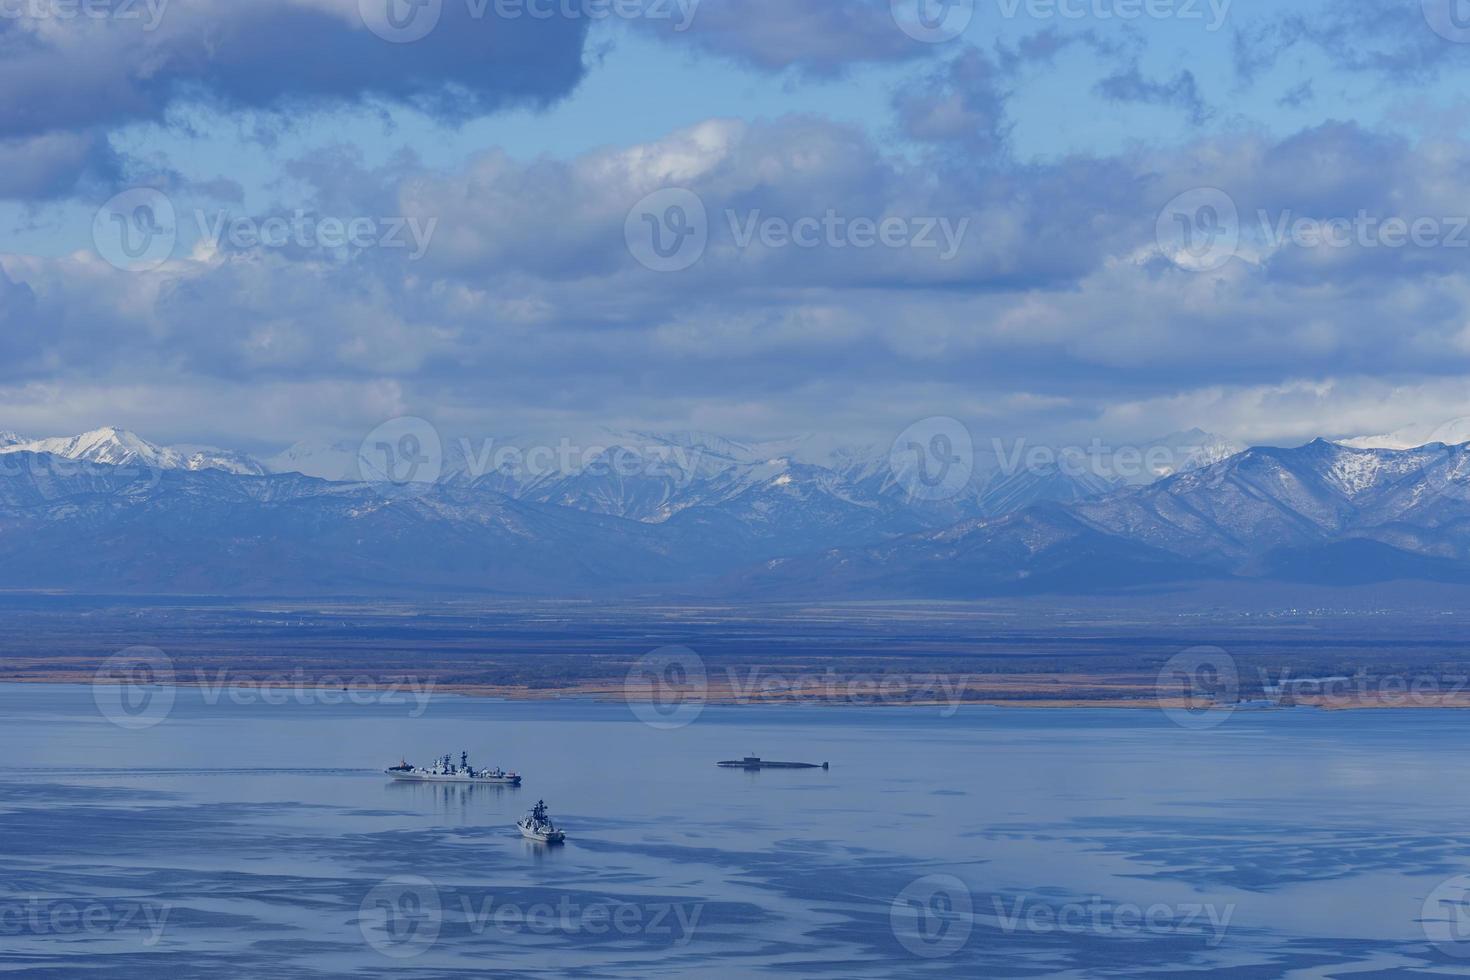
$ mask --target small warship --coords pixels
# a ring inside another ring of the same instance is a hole
[[[517,822],[521,834],[528,839],[546,844],[559,844],[565,841],[565,832],[555,826],[549,817],[546,804],[539,800],[528,815]]]

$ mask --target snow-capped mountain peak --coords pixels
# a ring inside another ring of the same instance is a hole
[[[1436,424],[1415,424],[1384,434],[1358,437],[1344,440],[1338,444],[1352,448],[1405,450],[1432,444],[1459,445],[1470,443],[1470,417],[1462,417]]]
[[[265,472],[258,462],[242,454],[206,447],[189,447],[179,448],[156,445],[127,430],[112,425],[69,437],[56,437],[5,444],[0,438],[0,453],[30,452],[48,454],[72,460],[116,466],[138,466],[163,470],[192,470],[219,469],[239,475],[260,475]]]
[[[76,436],[47,438],[7,446],[4,451],[45,453],[69,459],[112,465],[143,465],[166,469],[186,469],[182,455],[172,450],[152,444],[128,430],[109,426],[86,432]]]
[[[987,468],[951,500],[917,502],[877,477],[857,483],[840,471],[768,449],[736,463],[701,436],[697,463],[670,463],[672,440],[608,446],[574,469],[522,483],[500,469],[407,492],[355,481],[326,483],[289,476],[242,477],[181,472],[151,481],[110,465],[0,467],[0,545],[23,560],[0,563],[17,582],[36,588],[35,567],[53,569],[44,587],[91,588],[146,547],[151,561],[136,564],[135,588],[274,586],[282,548],[291,548],[298,587],[338,592],[368,581],[389,589],[475,588],[552,593],[573,581],[587,588],[725,582],[740,595],[969,597],[1051,589],[1070,593],[1220,580],[1343,583],[1412,580],[1470,584],[1470,446],[1433,445],[1407,450],[1355,449],[1321,440],[1292,448],[1259,447],[1201,467],[1191,450],[1213,441],[1203,433],[1187,432],[1158,441],[1178,449],[1175,473],[1140,488],[1058,461]],[[217,451],[154,445],[123,429],[107,428],[73,437],[32,441],[0,450],[50,452],[88,461],[192,469],[235,462]],[[351,443],[293,449],[293,463],[353,460]],[[393,553],[404,560],[378,565],[375,549],[342,548],[342,542],[381,540],[409,543]],[[75,564],[64,566],[27,560],[66,535]],[[866,470],[865,453],[847,456]],[[486,563],[485,554],[514,559]]]

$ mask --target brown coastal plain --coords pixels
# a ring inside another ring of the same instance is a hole
[[[827,703],[857,705],[963,705],[1144,707],[1281,702],[1329,708],[1467,707],[1470,699],[1470,622],[1455,609],[1386,610],[1360,598],[1351,606],[1198,609],[1186,601],[1142,604],[1137,610],[1117,601],[928,603],[914,602],[742,606],[464,600],[398,605],[347,599],[324,602],[10,595],[0,596],[0,683],[93,683],[118,652],[141,646],[159,651],[178,685],[286,688],[313,686],[376,689],[392,686],[466,695],[521,699],[702,700],[716,704]],[[1205,662],[1193,680],[1178,670],[1181,656]]]

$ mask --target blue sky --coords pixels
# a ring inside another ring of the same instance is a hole
[[[419,414],[462,432],[576,434],[598,428],[701,428],[756,437],[815,431],[879,443],[927,415],[961,417],[982,437],[1130,440],[1197,425],[1254,443],[1356,434],[1470,414],[1470,284],[1457,224],[1470,207],[1466,87],[1470,50],[1437,0],[1317,3],[1300,0],[977,0],[964,34],[927,44],[905,34],[887,0],[706,0],[686,8],[651,0],[629,19],[473,17],[469,0],[445,0],[433,31],[406,44],[384,39],[367,22],[392,0],[170,0],[146,28],[123,5],[104,18],[63,17],[44,4],[0,26],[0,428],[45,435],[117,423],[160,439],[269,449],[309,438],[350,438],[398,414]],[[667,268],[633,238],[657,229],[675,200],[703,209],[703,244],[688,266]],[[105,239],[137,214],[157,194],[175,211],[166,253],[123,261]],[[1220,254],[1189,253],[1173,234],[1179,210]],[[1372,221],[1419,222],[1423,240],[1398,245]],[[1201,188],[1224,192],[1228,237],[1199,203]],[[265,242],[259,228],[299,214],[308,230]],[[1362,216],[1341,246],[1322,245],[1311,232]],[[862,224],[888,223],[892,243],[868,242]],[[367,229],[347,246],[333,241],[333,225]]]

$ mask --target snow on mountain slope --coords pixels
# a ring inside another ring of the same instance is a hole
[[[246,479],[220,471],[150,470],[80,461],[61,466],[53,455],[18,453],[0,472],[0,588],[119,592],[241,594],[420,594],[431,592],[567,595],[652,582],[685,582],[710,560],[710,548],[675,531],[443,485],[405,488],[389,484],[333,483],[293,474]]]
[[[706,440],[696,445],[660,443],[637,450],[625,447],[611,448],[579,472],[521,488],[519,498],[656,524],[678,519],[682,524],[719,526],[743,540],[782,540],[791,545],[804,541],[872,540],[926,526],[897,500],[874,494],[829,469],[784,457],[736,461],[732,456],[750,457],[748,449],[732,452],[732,444],[715,444],[716,456]],[[681,450],[673,454],[662,451],[672,446]]]
[[[440,482],[524,500],[654,524],[694,511],[693,521],[740,526],[744,535],[759,540],[793,533],[798,541],[811,541],[828,532],[847,542],[868,533],[875,540],[925,527],[940,528],[972,517],[997,515],[1048,502],[1069,504],[1094,498],[1125,482],[1149,483],[1162,474],[1188,470],[1232,453],[1234,445],[1196,429],[1150,442],[1153,452],[1131,453],[1157,470],[1135,472],[1129,480],[1061,467],[1036,468],[1025,454],[1003,456],[998,443],[975,446],[970,481],[953,497],[938,501],[910,499],[891,471],[889,448],[879,445],[845,446],[814,434],[763,440],[738,440],[702,431],[626,432],[589,457],[573,453],[534,451],[507,441],[445,440]],[[362,481],[358,441],[303,441],[262,462],[240,453],[206,447],[155,445],[124,429],[109,427],[77,436],[28,441],[17,437],[0,451],[45,453],[73,460],[167,470],[219,470],[237,475],[298,474],[343,484]],[[1090,461],[1104,471],[1116,468],[1109,456]],[[525,465],[528,459],[541,459],[542,471],[530,472]]]
[[[836,484],[825,474],[835,474],[850,501],[893,498],[935,527],[971,516],[994,514],[1045,501],[1070,502],[1094,496],[1119,483],[1143,484],[1225,458],[1238,449],[1228,441],[1197,429],[1175,434],[1129,450],[1130,458],[1147,460],[1152,468],[1125,470],[1108,455],[1091,458],[1099,472],[1041,472],[1018,466],[1030,445],[1019,442],[1020,456],[1003,455],[999,443],[975,445],[972,479],[954,498],[942,501],[908,500],[902,483],[892,476],[889,447],[843,445],[815,434],[763,440],[739,440],[699,431],[609,433],[608,447],[585,458],[576,451],[517,445],[509,441],[446,439],[442,449],[441,482],[474,486],[497,493],[646,521],[659,522],[684,509],[729,499],[778,475],[775,469],[797,467],[829,490]],[[202,446],[160,446],[118,427],[106,427],[77,436],[30,440],[11,433],[0,433],[0,451],[29,451],[98,463],[189,470],[216,469],[241,475],[295,473],[336,482],[362,481],[359,441],[303,441],[262,462],[242,453]],[[511,464],[491,468],[505,450],[508,458],[541,460],[542,471],[530,472]]]
[[[1115,453],[1107,468],[1123,482],[1132,485],[1145,485],[1166,477],[1212,465],[1245,451],[1246,447],[1224,437],[1195,428],[1175,433],[1144,443],[1137,448],[1144,463],[1142,467],[1132,471],[1121,465],[1121,455]]]
[[[4,452],[22,452],[45,453],[73,460],[113,465],[139,465],[162,469],[187,469],[185,460],[181,453],[148,442],[129,431],[113,427],[106,427],[75,436],[46,438],[4,447]]]
[[[1343,440],[1340,444],[1351,448],[1404,450],[1437,443],[1449,445],[1461,445],[1470,442],[1470,417],[1463,417],[1436,424],[1416,424],[1385,434],[1359,437]]]
[[[335,442],[308,441],[297,442],[282,452],[261,461],[268,472],[277,474],[294,473],[330,481],[360,481],[358,457],[361,443],[343,441]]]
[[[630,446],[641,445],[675,447],[693,451],[701,456],[710,457],[713,462],[736,463],[753,463],[772,454],[768,445],[763,449],[760,444],[744,442],[712,433],[689,430],[662,433],[639,431],[624,433],[610,433],[615,442]]]
[[[1273,554],[1293,553],[1298,570],[1314,560],[1323,579],[1352,571],[1336,563],[1363,542],[1374,542],[1426,558],[1470,560],[1470,446],[1431,445],[1408,450],[1363,450],[1318,440],[1296,449],[1256,448],[1204,469],[1074,507],[1074,513],[1098,527],[1157,548],[1219,564],[1273,562]]]
[[[1100,496],[1115,488],[1115,484],[1101,477],[1086,473],[1071,474],[1058,467],[1046,468],[1027,468],[1011,474],[997,473],[984,487],[978,500],[980,512],[989,515],[999,515],[1013,512],[1041,503],[1074,503]]]
[[[268,471],[261,462],[246,454],[206,446],[178,445],[170,448],[183,456],[186,469],[193,471],[206,470],[220,470],[240,476],[265,476]]]
[[[142,467],[159,470],[196,470],[217,469],[237,475],[263,475],[265,470],[257,461],[243,454],[207,447],[167,447],[154,444],[127,430],[114,427],[105,427],[75,436],[6,442],[5,435],[0,435],[0,453],[35,453],[48,454],[71,460],[117,466]]]
[[[944,530],[920,532],[864,547],[831,549],[753,570],[733,581],[731,587],[756,595],[811,596],[845,591],[859,595],[978,596],[1024,591],[1095,592],[1123,586],[1234,578],[1334,584],[1418,580],[1470,583],[1470,446],[1430,446],[1406,451],[1356,450],[1320,440],[1294,449],[1256,448],[1191,472],[1070,505],[1040,504],[1007,515],[963,521]]]
[[[875,492],[826,467],[780,458],[720,464],[711,475],[685,482],[682,474],[628,471],[594,462],[570,478],[540,483],[519,499],[472,481],[403,488],[389,483],[330,482],[293,474],[243,478],[225,470],[162,466],[179,453],[116,434],[57,441],[59,449],[100,458],[60,467],[56,456],[14,451],[0,470],[0,568],[14,566],[0,586],[92,588],[114,580],[132,590],[250,592],[281,580],[289,591],[444,590],[555,593],[691,587],[721,579],[729,596],[979,596],[1046,590],[1092,592],[1224,577],[1332,583],[1395,580],[1470,581],[1470,447],[1434,445],[1406,451],[1352,449],[1323,441],[1292,449],[1259,448],[1144,486],[1079,497],[1075,485],[1035,468],[999,480],[996,503],[1041,499],[1004,515],[971,514],[943,524],[902,496]],[[161,462],[148,468],[117,465],[129,452]]]
[[[1371,489],[1391,483],[1397,468],[1413,469],[1415,461],[1396,462],[1375,451],[1351,450],[1321,440],[1296,449],[1254,448],[1214,465],[1172,477],[1151,485],[1078,505],[1075,513],[1099,528],[1169,551],[1214,559],[1239,559],[1274,546],[1305,546],[1347,530]]]

